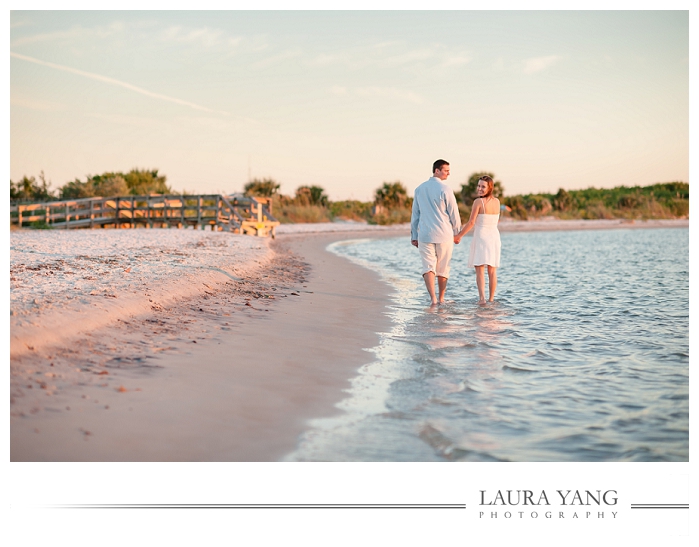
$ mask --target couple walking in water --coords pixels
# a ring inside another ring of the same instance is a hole
[[[433,306],[444,302],[454,243],[458,244],[466,233],[475,227],[469,254],[468,267],[475,267],[480,306],[486,304],[485,287],[485,268],[488,272],[489,302],[493,301],[497,283],[497,267],[499,267],[501,242],[497,227],[500,211],[500,202],[493,194],[493,179],[486,175],[479,179],[477,187],[478,198],[473,203],[469,221],[462,226],[454,193],[445,182],[450,173],[449,163],[441,159],[433,163],[433,176],[416,188],[412,207],[411,228],[411,243],[419,250],[422,263],[423,277]]]

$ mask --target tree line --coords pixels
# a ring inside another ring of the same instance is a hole
[[[460,187],[455,195],[462,219],[469,218],[472,204],[477,197],[476,191],[478,180],[486,174],[494,180],[493,195],[501,200],[503,214],[515,219],[524,220],[533,218],[552,217],[563,219],[636,219],[689,218],[689,183],[679,181],[632,187],[622,186],[606,189],[592,187],[580,190],[566,190],[560,187],[557,193],[535,193],[506,196],[502,182],[491,172],[474,172]],[[361,220],[379,224],[409,222],[412,203],[406,188],[400,181],[386,182],[375,190],[373,202],[346,201],[330,202],[323,188],[316,186],[302,186],[298,188],[294,197],[279,195],[280,185],[271,179],[256,179],[245,185],[245,194],[271,197],[276,205],[275,213],[284,222],[309,222],[330,221],[338,218]]]
[[[17,182],[10,181],[10,200],[15,203],[22,202],[42,202],[58,200],[134,195],[159,194],[170,194],[174,192],[166,183],[166,176],[158,174],[158,169],[135,169],[127,173],[119,172],[106,172],[100,175],[88,176],[83,182],[77,178],[54,191],[50,189],[51,183],[47,181],[42,170],[37,180],[34,176],[29,177],[25,176]]]
[[[279,192],[280,184],[269,178],[253,180],[244,185],[244,193],[249,196],[255,196],[271,198],[275,217],[282,222],[329,222],[337,219],[365,221],[377,224],[391,224],[409,221],[412,204],[412,198],[408,196],[406,187],[400,182],[386,182],[374,191],[374,200],[370,202],[363,202],[356,200],[330,201],[323,187],[312,185],[301,185],[296,190],[294,196],[284,195]]]
[[[560,188],[557,193],[526,194],[506,197],[501,201],[511,209],[510,216],[524,220],[546,216],[551,216],[562,219],[652,219],[689,218],[689,183],[677,181],[644,186],[620,186],[608,189],[590,187],[582,190],[567,190]]]
[[[567,190],[560,188],[557,193],[542,193],[505,196],[503,184],[491,172],[476,172],[469,177],[455,194],[462,218],[468,218],[472,204],[476,197],[476,185],[482,176],[487,175],[494,179],[494,196],[500,199],[506,215],[522,220],[551,216],[564,219],[637,218],[689,218],[689,184],[684,182],[670,182],[641,187],[620,186],[611,189],[591,188],[580,190]],[[271,197],[275,216],[282,222],[322,222],[340,219],[364,221],[379,224],[401,223],[410,221],[412,197],[408,196],[407,188],[399,181],[385,182],[376,189],[371,203],[356,200],[330,201],[323,187],[315,185],[300,185],[292,196],[280,194],[280,183],[270,178],[259,179],[255,178],[244,185],[244,193],[249,196]],[[31,202],[43,202],[55,200],[151,194],[176,194],[167,184],[167,178],[156,169],[134,169],[128,172],[110,172],[71,181],[53,192],[42,171],[38,178],[25,176],[17,182],[10,181],[10,199],[12,203]]]

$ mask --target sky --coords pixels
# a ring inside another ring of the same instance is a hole
[[[633,186],[689,179],[689,12],[685,11],[14,11],[10,12],[10,179],[44,174],[55,189],[72,180],[109,171],[127,171],[133,168],[159,169],[173,190],[200,193],[241,191],[250,178],[272,178],[291,196],[300,185],[321,185],[332,200],[370,200],[383,182],[403,182],[411,196],[416,186],[431,176],[432,163],[441,157],[451,163],[450,185],[457,191],[474,171],[493,172],[507,195],[598,187]]]

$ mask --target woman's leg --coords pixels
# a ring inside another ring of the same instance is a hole
[[[484,264],[479,266],[475,266],[476,275],[476,279],[479,296],[479,304],[485,304],[485,268]]]
[[[491,303],[494,299],[494,295],[496,290],[497,284],[497,267],[495,267],[488,265],[489,290],[489,300]]]

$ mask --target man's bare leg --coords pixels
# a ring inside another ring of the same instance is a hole
[[[492,302],[494,301],[494,295],[496,290],[497,284],[497,268],[492,266],[488,265],[489,290],[489,301]]]
[[[478,290],[479,298],[478,305],[485,305],[486,302],[485,297],[485,268],[484,264],[479,266],[475,266],[477,286]]]
[[[448,278],[441,276],[437,276],[437,280],[439,289],[439,303],[444,303],[445,292],[446,292]]]
[[[431,305],[433,306],[438,304],[435,292],[435,273],[431,271],[424,273],[423,276],[425,282],[427,290],[431,299]]]

